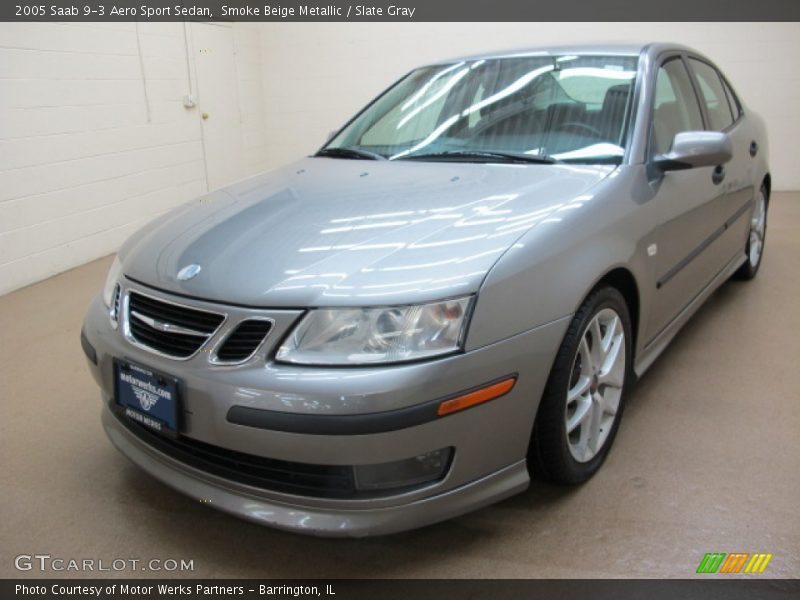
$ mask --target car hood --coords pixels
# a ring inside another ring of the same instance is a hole
[[[530,227],[558,221],[556,211],[563,210],[614,170],[614,166],[483,164],[446,162],[372,161],[325,158],[306,158],[283,168],[242,181],[202,197],[149,224],[124,245],[120,252],[125,276],[155,288],[219,302],[266,307],[370,305],[422,302],[476,292],[489,269]],[[178,271],[195,263],[201,269],[191,280],[178,280]]]

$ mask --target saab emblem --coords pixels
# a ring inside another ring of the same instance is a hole
[[[184,267],[178,272],[177,277],[178,281],[185,281],[191,279],[197,275],[201,270],[201,266],[197,264],[191,264]]]

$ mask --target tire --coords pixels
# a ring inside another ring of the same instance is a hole
[[[752,280],[756,275],[762,262],[766,236],[768,204],[768,196],[766,187],[762,185],[756,198],[756,203],[751,217],[750,230],[745,248],[747,259],[734,274],[733,278],[739,280]]]
[[[627,390],[632,380],[632,329],[627,303],[619,291],[609,285],[594,289],[574,315],[557,355],[542,397],[534,426],[528,459],[534,477],[562,484],[579,484],[591,478],[603,463],[615,438],[622,415]],[[621,358],[617,353],[613,368],[606,369],[615,349],[625,353]],[[608,342],[608,351],[605,343],[594,345],[597,330],[603,342]]]

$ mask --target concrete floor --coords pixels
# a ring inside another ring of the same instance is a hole
[[[768,576],[800,577],[800,387],[796,387],[800,354],[800,192],[773,197],[765,258],[759,277],[751,283],[729,282],[712,297],[637,386],[608,461],[596,477],[580,488],[567,489],[536,483],[526,493],[470,515],[421,530],[378,539],[356,540],[314,539],[262,528],[217,512],[171,490],[142,473],[111,447],[100,428],[98,392],[86,369],[79,343],[80,322],[90,298],[100,290],[110,261],[106,258],[0,298],[0,446],[4,470],[0,508],[0,577],[24,576],[13,568],[14,555],[44,553],[65,558],[182,558],[194,560],[194,576],[207,577],[691,577],[705,552],[772,552]]]

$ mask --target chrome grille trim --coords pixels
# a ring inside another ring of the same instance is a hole
[[[256,316],[245,316],[231,327],[229,331],[220,339],[210,353],[209,362],[217,365],[230,366],[240,365],[249,362],[262,348],[270,338],[277,324],[273,318]],[[255,346],[251,353],[244,358],[238,359],[227,359],[221,358],[218,354],[221,349],[228,343],[230,338],[236,333],[240,326],[249,321],[262,321],[268,323],[269,327],[260,341]]]
[[[109,317],[113,328],[117,329],[119,324],[121,297],[121,286],[118,282],[115,286],[109,311]]]
[[[127,341],[136,347],[156,355],[176,361],[187,361],[197,355],[220,330],[228,319],[228,313],[207,310],[169,300],[137,290],[126,289],[122,295],[122,332]],[[209,331],[200,331],[170,322],[166,319],[155,319],[131,309],[131,296],[134,294],[161,304],[167,305],[193,313],[204,313],[220,318],[219,323]],[[134,319],[159,332],[179,336],[186,337],[185,343],[199,342],[194,350],[187,354],[173,354],[154,347],[144,340],[138,339],[132,329],[132,323]]]
[[[165,333],[174,333],[180,335],[184,335],[200,337],[209,337],[207,333],[173,324],[169,322],[152,318],[138,312],[134,310],[130,310],[130,316],[148,325],[152,328]]]

